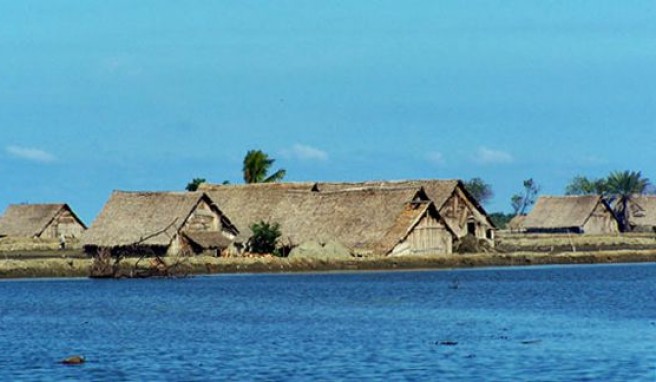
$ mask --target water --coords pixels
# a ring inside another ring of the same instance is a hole
[[[635,265],[508,268],[445,271],[283,275],[236,275],[166,280],[28,280],[0,282],[0,380],[99,380],[124,381],[161,380],[383,380],[559,381],[656,381],[656,264]],[[58,361],[73,354],[83,354],[88,362],[78,366],[59,365]]]

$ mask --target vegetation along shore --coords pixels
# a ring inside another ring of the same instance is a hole
[[[578,236],[507,235],[500,237],[497,251],[485,253],[456,254],[437,256],[406,256],[398,257],[380,256],[356,258],[332,258],[318,253],[314,256],[295,258],[269,256],[235,257],[193,256],[182,257],[172,256],[162,258],[163,264],[135,257],[126,257],[120,264],[120,274],[124,277],[137,277],[141,275],[151,275],[153,270],[163,266],[168,270],[170,276],[180,277],[205,274],[352,271],[467,268],[476,267],[549,265],[554,264],[588,264],[656,262],[656,239],[652,235]],[[89,277],[93,259],[86,256],[82,250],[40,250],[36,251],[0,251],[0,278],[77,277]],[[503,252],[505,248],[513,251]]]

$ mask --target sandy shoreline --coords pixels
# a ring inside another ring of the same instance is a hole
[[[217,258],[213,257],[165,258],[166,263],[178,262],[179,275],[193,275],[239,273],[278,273],[346,271],[395,270],[467,268],[480,267],[549,265],[554,264],[595,264],[656,262],[656,250],[628,250],[585,252],[565,252],[556,254],[523,252],[496,254],[457,254],[445,256],[367,258],[339,259],[294,259],[270,257],[250,258]],[[88,277],[91,259],[77,258],[61,258],[6,258],[0,260],[0,278],[27,278]],[[129,258],[125,263],[126,269],[132,267],[134,260]]]

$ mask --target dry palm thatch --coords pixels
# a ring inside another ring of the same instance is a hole
[[[240,239],[244,241],[252,235],[250,226],[261,221],[269,221],[274,212],[290,191],[311,192],[314,188],[314,183],[258,183],[239,185],[215,185],[206,183],[199,186],[199,190],[207,193],[221,208],[238,228],[240,232]]]
[[[230,230],[237,232],[232,224],[204,192],[186,192],[182,193],[166,192],[130,192],[114,191],[97,218],[82,239],[83,246],[114,247],[130,246],[137,243],[144,246],[169,246],[195,209],[202,201],[206,201],[213,209],[217,211],[222,220],[222,225]]]
[[[335,240],[340,242],[357,252],[365,252],[377,254],[389,254],[395,246],[407,237],[421,218],[428,214],[439,220],[439,213],[421,188],[407,189],[374,189],[312,193],[290,193],[277,212],[280,219],[286,211],[292,211],[294,218],[280,223],[284,234],[289,233],[286,238],[291,242],[297,244],[312,240],[318,240],[324,242]]]
[[[526,215],[525,215],[520,214],[516,215],[508,222],[507,227],[512,231],[519,231],[524,229],[524,225],[525,223]]]
[[[220,232],[206,231],[187,231],[183,233],[183,234],[187,240],[188,240],[196,246],[203,249],[224,249],[230,246],[232,240],[228,239],[225,235]]]
[[[285,244],[293,246],[311,240],[326,241],[337,240],[353,249],[385,254],[392,250],[396,244],[406,236],[421,216],[430,213],[439,219],[439,215],[421,187],[373,188],[369,187],[356,189],[316,192],[316,185],[311,183],[299,184],[260,184],[235,186],[227,185],[215,186],[207,185],[201,186],[222,208],[245,236],[250,236],[250,226],[261,221],[278,223],[282,232],[282,240]]]
[[[467,191],[462,181],[455,179],[441,180],[431,179],[425,180],[411,180],[389,181],[371,181],[355,183],[317,183],[315,187],[320,192],[340,190],[373,189],[417,188],[419,187],[423,188],[428,196],[434,203],[438,210],[441,212],[449,200],[459,191],[463,194],[466,198],[485,219],[485,223],[491,228],[495,226],[480,203]]]
[[[65,211],[69,212],[82,227],[86,228],[83,222],[74,214],[72,210],[67,204],[60,203],[58,204],[30,204],[10,205],[0,220],[0,236],[23,237],[38,237],[43,233],[59,214]]]
[[[629,224],[639,230],[654,230],[656,226],[656,195],[635,195],[630,198],[629,208],[630,212],[629,219]]]
[[[541,196],[531,211],[525,218],[523,223],[523,227],[528,230],[561,230],[582,229],[597,207],[600,203],[604,205],[608,212],[609,216],[613,216],[612,212],[601,196],[589,195],[584,196]]]

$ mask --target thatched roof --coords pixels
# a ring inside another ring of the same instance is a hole
[[[132,192],[114,191],[103,209],[90,228],[83,234],[82,244],[102,247],[121,246],[128,246],[137,243],[144,245],[161,246],[168,246],[187,220],[198,204],[203,200],[218,211],[225,224],[231,225],[211,199],[204,192]]]
[[[297,184],[287,185],[268,185],[216,186],[207,191],[211,198],[221,205],[224,212],[229,215],[241,232],[250,234],[250,226],[261,221],[279,224],[282,232],[282,243],[295,245],[312,240],[325,241],[336,240],[353,249],[385,254],[392,250],[396,244],[406,236],[427,210],[439,217],[438,212],[421,187],[379,188],[368,188],[332,191],[310,192],[314,186],[308,183],[301,186]]]
[[[482,205],[467,191],[462,181],[455,179],[440,180],[436,179],[428,179],[426,180],[411,180],[389,181],[373,181],[350,183],[317,183],[316,188],[319,192],[341,190],[372,189],[417,188],[422,187],[428,196],[434,203],[438,210],[442,210],[443,206],[456,191],[459,188],[474,206],[486,219],[490,227],[494,227],[494,223],[490,219]]]
[[[524,224],[526,217],[526,215],[518,214],[513,217],[507,224],[507,228],[511,230],[520,230],[524,228]]]
[[[184,232],[184,236],[190,241],[200,247],[206,249],[224,249],[230,246],[232,240],[228,239],[224,234],[220,232],[204,231],[187,231],[189,232]]]
[[[0,219],[0,236],[25,237],[30,237],[39,236],[62,210],[68,210],[71,214],[79,223],[82,227],[86,228],[83,222],[79,219],[68,205],[63,203],[56,204],[30,204],[10,205]]]
[[[656,227],[656,195],[636,195],[631,198],[630,207],[630,224],[633,226],[643,226],[647,227],[649,226]]]
[[[207,193],[221,208],[238,228],[241,234],[240,239],[245,240],[251,236],[250,225],[257,222],[270,220],[274,212],[286,197],[289,192],[305,192],[309,193],[314,189],[315,183],[263,183],[236,185],[217,185],[204,183],[200,185],[199,190]]]
[[[534,207],[524,220],[523,224],[523,228],[530,229],[557,229],[564,228],[583,227],[599,203],[606,204],[600,196],[588,195],[584,196],[540,196]]]
[[[433,203],[429,201],[421,189],[379,190],[367,190],[339,191],[310,194],[304,193],[289,194],[285,201],[276,212],[280,220],[283,231],[283,240],[290,240],[294,245],[312,240],[327,241],[336,240],[354,250],[365,251],[381,254],[387,254],[402,240],[407,236],[425,213],[430,210],[437,218],[439,215]]]

